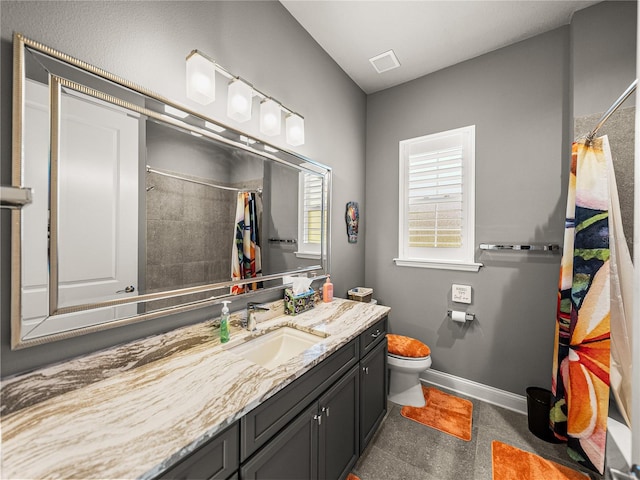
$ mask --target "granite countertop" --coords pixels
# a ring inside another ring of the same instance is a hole
[[[18,376],[3,380],[1,413],[2,455],[2,478],[152,478],[175,463],[357,336],[364,330],[388,314],[390,308],[335,298],[331,303],[320,303],[314,309],[293,317],[284,315],[282,300],[269,304],[270,311],[257,314],[258,332],[248,332],[239,326],[243,313],[231,314],[231,342],[222,346],[219,341],[219,329],[210,321],[182,328]],[[319,335],[319,344],[270,371],[225,349],[284,325],[293,326]]]

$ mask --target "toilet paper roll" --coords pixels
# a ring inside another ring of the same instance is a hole
[[[465,323],[466,321],[466,312],[462,311],[451,311],[451,316],[452,320],[456,322]]]

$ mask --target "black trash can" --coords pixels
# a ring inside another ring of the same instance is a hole
[[[559,442],[553,434],[549,425],[549,416],[551,405],[551,401],[552,393],[548,390],[538,387],[530,387],[526,388],[527,398],[528,427],[531,432],[539,438],[548,442],[555,443]]]

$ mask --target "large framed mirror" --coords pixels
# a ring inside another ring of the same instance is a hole
[[[13,186],[32,188],[33,202],[12,212],[12,349],[30,346],[219,303],[224,298],[282,289],[291,275],[325,276],[329,271],[329,221],[331,169],[309,159],[256,140],[130,82],[15,33],[14,40]]]

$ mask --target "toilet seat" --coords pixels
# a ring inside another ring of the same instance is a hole
[[[404,356],[391,353],[388,352],[388,357],[391,357],[396,359],[401,360],[412,362],[416,362],[423,361],[430,359],[430,355],[429,355],[422,357],[406,357]]]

